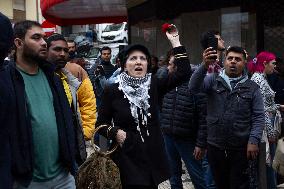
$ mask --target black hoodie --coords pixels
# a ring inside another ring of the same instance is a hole
[[[0,188],[8,188],[6,189],[12,188],[11,164],[12,160],[11,151],[11,146],[9,142],[10,133],[9,129],[15,120],[12,117],[15,106],[15,104],[12,98],[12,91],[10,87],[11,81],[9,76],[4,71],[3,67],[2,67],[4,59],[8,52],[12,44],[13,37],[13,33],[11,23],[7,17],[0,13],[0,27],[1,29],[0,36],[0,90],[0,147],[1,145],[0,152]]]

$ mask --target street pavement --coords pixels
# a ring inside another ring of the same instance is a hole
[[[158,188],[161,189],[171,189],[170,185],[168,181],[164,181],[166,182],[161,183]],[[183,189],[194,189],[194,188],[191,182],[183,182]]]
[[[184,172],[186,173],[182,175],[183,187],[183,189],[194,189],[194,188],[190,179],[189,175],[188,175],[187,171]],[[159,189],[171,189],[170,185],[168,180],[164,182],[159,185]],[[183,169],[185,170],[184,164],[183,166],[184,167]]]

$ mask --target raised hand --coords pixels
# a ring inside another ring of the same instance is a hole
[[[210,47],[206,49],[205,49],[203,53],[203,62],[206,68],[208,69],[209,65],[210,65],[216,62],[216,61],[215,57],[217,56],[217,52],[215,50],[211,50],[214,48]]]
[[[167,30],[166,35],[172,45],[173,48],[180,46],[181,46],[179,38],[178,30],[176,29],[170,32],[168,31]]]

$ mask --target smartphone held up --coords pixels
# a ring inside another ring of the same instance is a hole
[[[218,44],[218,38],[214,37],[216,36],[212,36],[208,38],[207,44],[207,48],[211,47],[213,52],[213,49],[217,54]],[[217,55],[215,56],[213,56],[212,59],[217,59]]]

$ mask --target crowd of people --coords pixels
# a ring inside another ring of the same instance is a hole
[[[201,34],[201,45],[204,50],[201,63],[190,64],[186,48],[181,44],[178,30],[165,32],[165,37],[173,47],[167,53],[166,58],[160,62],[145,46],[138,44],[130,44],[120,51],[116,59],[116,66],[111,63],[111,49],[106,46],[100,49],[100,56],[89,70],[84,70],[84,60],[76,57],[76,45],[74,41],[66,39],[63,35],[55,33],[47,37],[38,22],[26,20],[16,23],[13,27],[6,16],[0,13],[0,89],[0,147],[0,188],[7,189],[76,189],[75,179],[79,169],[91,152],[90,140],[99,136],[94,136],[95,128],[107,124],[99,133],[109,140],[114,141],[119,145],[111,157],[119,169],[122,189],[157,189],[159,184],[169,179],[172,189],[183,189],[181,176],[183,172],[182,165],[184,163],[195,189],[276,189],[278,184],[283,180],[272,167],[278,140],[283,136],[281,116],[284,111],[284,63],[271,52],[263,51],[254,58],[250,57],[245,49],[236,45],[225,48],[225,43],[218,31],[210,30]],[[210,46],[212,38],[217,41],[216,48]]]

